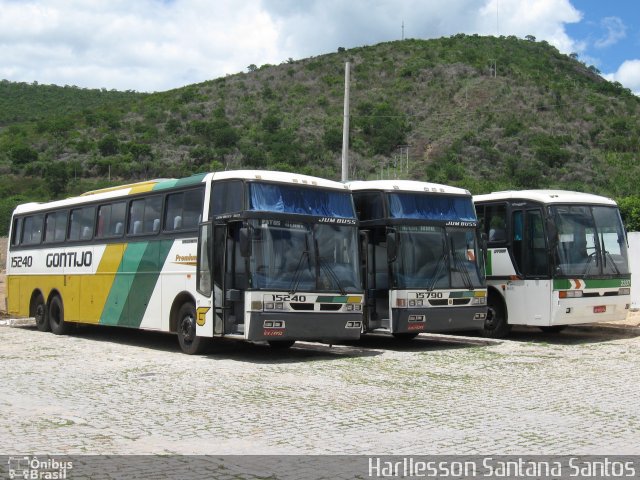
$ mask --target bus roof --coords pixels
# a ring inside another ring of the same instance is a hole
[[[228,179],[248,179],[317,186],[327,188],[346,190],[347,186],[341,183],[316,177],[286,172],[253,170],[234,170],[206,173],[202,173],[179,179],[156,179],[90,191],[74,197],[48,202],[32,202],[18,205],[13,214],[18,214],[65,207],[103,200],[108,200],[133,194],[179,187],[186,187],[204,182]]]
[[[207,175],[207,179],[211,178],[214,181],[218,180],[231,179],[261,180],[264,181],[317,186],[327,188],[346,190],[348,186],[339,182],[312,176],[288,172],[261,170],[236,170],[234,171],[224,171],[214,172]]]
[[[504,191],[494,192],[489,194],[475,195],[473,198],[474,202],[482,202],[498,200],[529,200],[539,202],[545,204],[593,204],[610,205],[615,206],[616,202],[609,198],[593,194],[561,190],[541,189],[539,190]]]
[[[348,182],[349,189],[353,191],[371,190],[390,191],[417,192],[426,193],[424,192],[462,195],[471,195],[469,191],[461,188],[445,185],[433,183],[407,180],[372,180],[370,181],[356,181]]]

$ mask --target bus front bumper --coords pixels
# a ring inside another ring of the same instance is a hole
[[[413,308],[409,309],[405,308],[394,308],[392,313],[393,317],[392,329],[392,333],[419,333],[426,332],[430,333],[464,331],[480,330],[484,327],[487,311],[486,305],[481,306],[451,307]]]
[[[326,342],[331,342],[351,340],[356,340],[360,338],[363,320],[362,313],[335,313],[329,314],[309,312],[250,312],[250,323],[246,339],[250,341],[263,341],[300,340]]]

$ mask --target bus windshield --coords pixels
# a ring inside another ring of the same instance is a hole
[[[568,205],[564,206],[551,206],[550,210],[557,226],[556,269],[557,274],[571,276],[582,276],[617,275],[629,273],[627,255],[626,238],[618,209],[614,207],[598,206],[583,206]]]
[[[391,218],[397,218],[418,219],[442,221],[469,221],[474,222],[477,220],[471,196],[453,196],[418,193],[389,193],[389,211]]]
[[[352,293],[361,291],[357,257],[358,239],[357,227],[332,224],[319,224],[303,223],[275,220],[249,220],[253,252],[250,260],[251,286],[255,289],[287,291],[294,293],[298,291],[310,291]]]
[[[345,218],[354,218],[355,214],[350,194],[345,191],[327,190],[305,186],[274,184],[255,182],[249,184],[249,190],[250,210],[310,215],[317,216],[325,216]]]
[[[396,259],[391,265],[396,288],[425,288],[430,290],[444,288],[482,288],[484,284],[484,273],[483,256],[477,241],[475,228],[447,228],[436,226],[402,226],[397,228],[399,244]]]

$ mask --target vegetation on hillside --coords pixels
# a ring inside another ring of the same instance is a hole
[[[363,179],[394,175],[461,186],[477,194],[498,189],[556,187],[609,195],[620,200],[625,212],[640,212],[639,179],[640,100],[619,84],[605,81],[594,67],[585,66],[575,55],[565,56],[545,42],[527,39],[457,35],[435,40],[406,40],[347,50],[297,61],[290,59],[280,65],[249,66],[246,72],[165,92],[146,94],[0,82],[0,230],[6,230],[6,217],[17,202],[55,198],[110,184],[154,177],[183,176],[202,171],[237,168],[288,169],[338,180],[342,139],[344,62],[351,61],[350,177]]]

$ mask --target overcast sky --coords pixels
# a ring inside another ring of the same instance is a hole
[[[578,53],[580,59],[599,68],[605,77],[640,93],[640,22],[636,0],[259,0],[0,0],[0,79],[51,84],[148,92],[166,90],[245,71],[248,65],[279,64],[290,58],[297,59],[334,52],[340,47],[350,48],[406,38],[432,39],[459,33],[487,35],[530,35],[553,44],[563,53]]]

